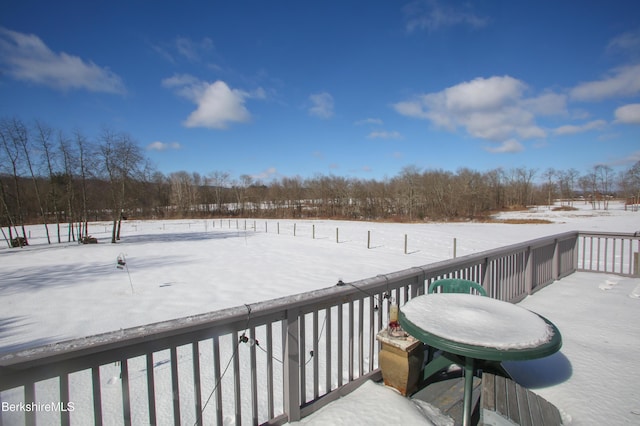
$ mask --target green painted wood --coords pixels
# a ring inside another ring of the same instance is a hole
[[[469,280],[453,278],[447,278],[435,281],[429,286],[428,291],[429,294],[436,292],[439,290],[444,293],[474,293],[474,291],[483,296],[487,296],[486,290],[479,284]]]

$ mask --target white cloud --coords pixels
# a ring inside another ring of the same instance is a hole
[[[64,52],[57,53],[52,51],[40,38],[32,34],[25,34],[0,27],[0,63],[4,65],[3,71],[15,79],[43,85],[60,90],[81,89],[93,92],[101,92],[117,94],[125,94],[126,90],[121,78],[106,67],[101,67],[90,61],[86,61],[77,56],[70,55]]]
[[[357,125],[382,125],[384,121],[378,118],[365,118],[367,119],[360,120],[355,122],[354,124]]]
[[[508,76],[496,76],[488,78],[479,78],[450,87],[442,91],[418,96],[411,100],[397,103],[393,106],[398,113],[410,117],[428,120],[436,126],[451,131],[462,128],[472,137],[498,142],[510,140],[540,138],[546,137],[546,132],[536,124],[534,112],[539,110],[544,104],[553,104],[556,111],[564,111],[562,97],[549,94],[536,98],[523,98],[526,86],[523,82]],[[511,149],[515,144],[511,143]]]
[[[251,98],[263,99],[265,95],[264,89],[260,88],[251,93],[236,89],[232,89],[223,81],[219,80],[212,83],[205,82],[187,74],[179,74],[163,80],[162,85],[173,90],[178,94],[194,102],[197,106],[196,110],[192,112],[184,122],[185,127],[203,127],[217,129],[226,129],[230,123],[236,122],[240,123],[247,122],[251,119],[251,115],[245,105],[246,99]]]
[[[469,82],[464,82],[446,89],[438,95],[445,104],[448,110],[464,112],[467,111],[481,111],[495,110],[501,108],[505,105],[512,104],[522,97],[522,93],[526,86],[520,81],[509,76],[499,77],[495,76],[487,79],[481,78],[477,78]]]
[[[632,124],[640,124],[640,102],[635,104],[631,104],[625,105],[616,109],[614,114],[616,118],[615,121],[617,123]]]
[[[309,109],[309,114],[315,116],[325,119],[327,119],[333,116],[334,102],[333,98],[330,94],[326,92],[315,94],[309,95],[309,100],[312,105]]]
[[[521,143],[514,139],[510,139],[501,143],[498,147],[485,147],[485,150],[492,153],[514,153],[523,151],[524,147]]]
[[[425,119],[432,118],[433,120],[433,115],[428,113],[423,109],[423,103],[419,100],[414,100],[412,101],[405,101],[399,102],[393,105],[394,108],[399,114],[414,118]]]
[[[599,130],[604,128],[608,123],[604,120],[596,120],[580,125],[567,125],[556,128],[553,132],[557,135],[564,135],[580,133],[592,130]]]
[[[251,116],[249,112],[244,105],[246,95],[244,92],[232,89],[223,81],[218,81],[207,85],[205,90],[199,94],[197,101],[197,109],[189,115],[184,124],[188,127],[204,127],[218,129],[225,129],[232,122],[246,122],[250,120]]]
[[[571,98],[579,101],[598,101],[609,98],[634,96],[640,92],[640,64],[636,65],[626,66],[615,69],[610,75],[600,80],[582,83],[570,90],[570,94]]]
[[[205,37],[201,41],[197,42],[185,37],[177,37],[174,42],[176,50],[180,55],[191,61],[199,61],[202,53],[208,51],[213,48],[213,43],[211,39]]]
[[[147,145],[146,149],[150,151],[164,151],[172,149],[172,150],[176,150],[181,149],[181,145],[180,144],[176,142],[172,142],[168,143],[159,141],[155,141]]]
[[[274,177],[278,175],[278,171],[275,167],[271,167],[257,174],[251,175],[252,178],[258,180],[265,180],[269,178]]]
[[[402,136],[399,132],[395,131],[372,131],[367,137],[370,139],[400,139],[403,137]]]
[[[444,2],[433,0],[416,0],[406,5],[403,9],[405,16],[407,31],[411,32],[417,29],[423,30],[434,31],[444,28],[460,25],[464,25],[473,28],[480,28],[488,25],[490,19],[475,14],[468,5],[464,8],[455,8]]]
[[[630,55],[633,57],[638,55],[640,51],[640,30],[635,30],[624,33],[618,36],[611,40],[607,47],[607,53],[621,53],[626,55]]]
[[[543,116],[562,115],[568,115],[567,106],[567,96],[563,94],[559,94],[548,92],[539,96],[522,100],[522,106],[529,111],[537,115]]]
[[[206,37],[198,41],[193,40],[187,37],[182,37],[180,36],[168,43],[156,44],[152,45],[153,49],[166,60],[172,63],[176,63],[180,57],[186,59],[190,62],[199,62],[213,49],[214,45],[211,39]]]

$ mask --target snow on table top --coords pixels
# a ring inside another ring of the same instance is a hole
[[[553,335],[553,329],[540,317],[532,312],[512,304],[487,297],[466,294],[444,293],[417,297],[408,302],[401,308],[407,320],[428,333],[460,343],[500,349],[500,350],[534,348],[550,341]]]

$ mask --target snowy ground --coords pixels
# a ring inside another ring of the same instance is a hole
[[[0,248],[0,353],[37,345],[206,312],[335,285],[338,280],[352,281],[453,257],[454,239],[458,256],[570,230],[634,232],[640,230],[640,213],[624,211],[622,205],[611,203],[609,211],[593,211],[589,205],[575,205],[581,210],[572,212],[553,212],[541,207],[529,213],[508,213],[503,218],[527,217],[552,220],[554,224],[522,225],[478,223],[381,224],[372,222],[256,220],[234,220],[129,221],[124,225],[122,242],[109,244],[110,229],[106,223],[91,224],[90,233],[101,241],[96,245],[58,244],[46,245],[43,226],[29,228],[31,246],[20,249]],[[600,300],[584,301],[581,286],[578,292],[551,295],[558,307],[541,305],[539,313],[553,320],[564,334],[565,346],[560,354],[570,362],[572,373],[568,382],[540,388],[539,392],[565,411],[578,424],[598,424],[619,415],[622,423],[640,421],[636,404],[640,397],[633,389],[606,386],[607,391],[579,384],[610,381],[611,375],[622,378],[637,374],[624,383],[639,383],[635,363],[631,362],[603,371],[591,367],[596,361],[598,367],[613,366],[600,360],[619,359],[618,353],[608,356],[617,345],[597,347],[596,343],[623,337],[637,347],[638,299],[631,299],[631,311],[626,317]],[[599,290],[603,275],[595,286],[602,296],[633,291],[633,284],[609,275],[611,290]],[[572,315],[574,307],[593,313],[582,329],[557,319],[561,315]],[[540,295],[567,290],[564,280],[541,291]],[[128,271],[115,268],[118,255],[126,257]],[[588,324],[596,321],[603,329],[596,335]],[[577,388],[594,392],[576,393],[568,384],[576,382]],[[576,351],[573,355],[569,342],[575,332]],[[538,306],[527,306],[535,296],[521,303],[530,309],[537,310]],[[371,237],[367,248],[368,231]],[[407,255],[404,248],[406,234]]]

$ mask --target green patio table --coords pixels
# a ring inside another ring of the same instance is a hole
[[[442,355],[430,360],[424,369],[423,379],[427,379],[452,363],[464,366],[465,375],[463,409],[463,426],[470,425],[473,375],[478,362],[490,361],[501,370],[500,362],[510,360],[527,360],[545,357],[557,352],[562,347],[562,339],[559,330],[552,322],[541,316],[516,305],[487,297],[468,294],[444,293],[434,293],[413,298],[400,309],[399,322],[405,331],[417,339],[432,347],[443,351]]]

